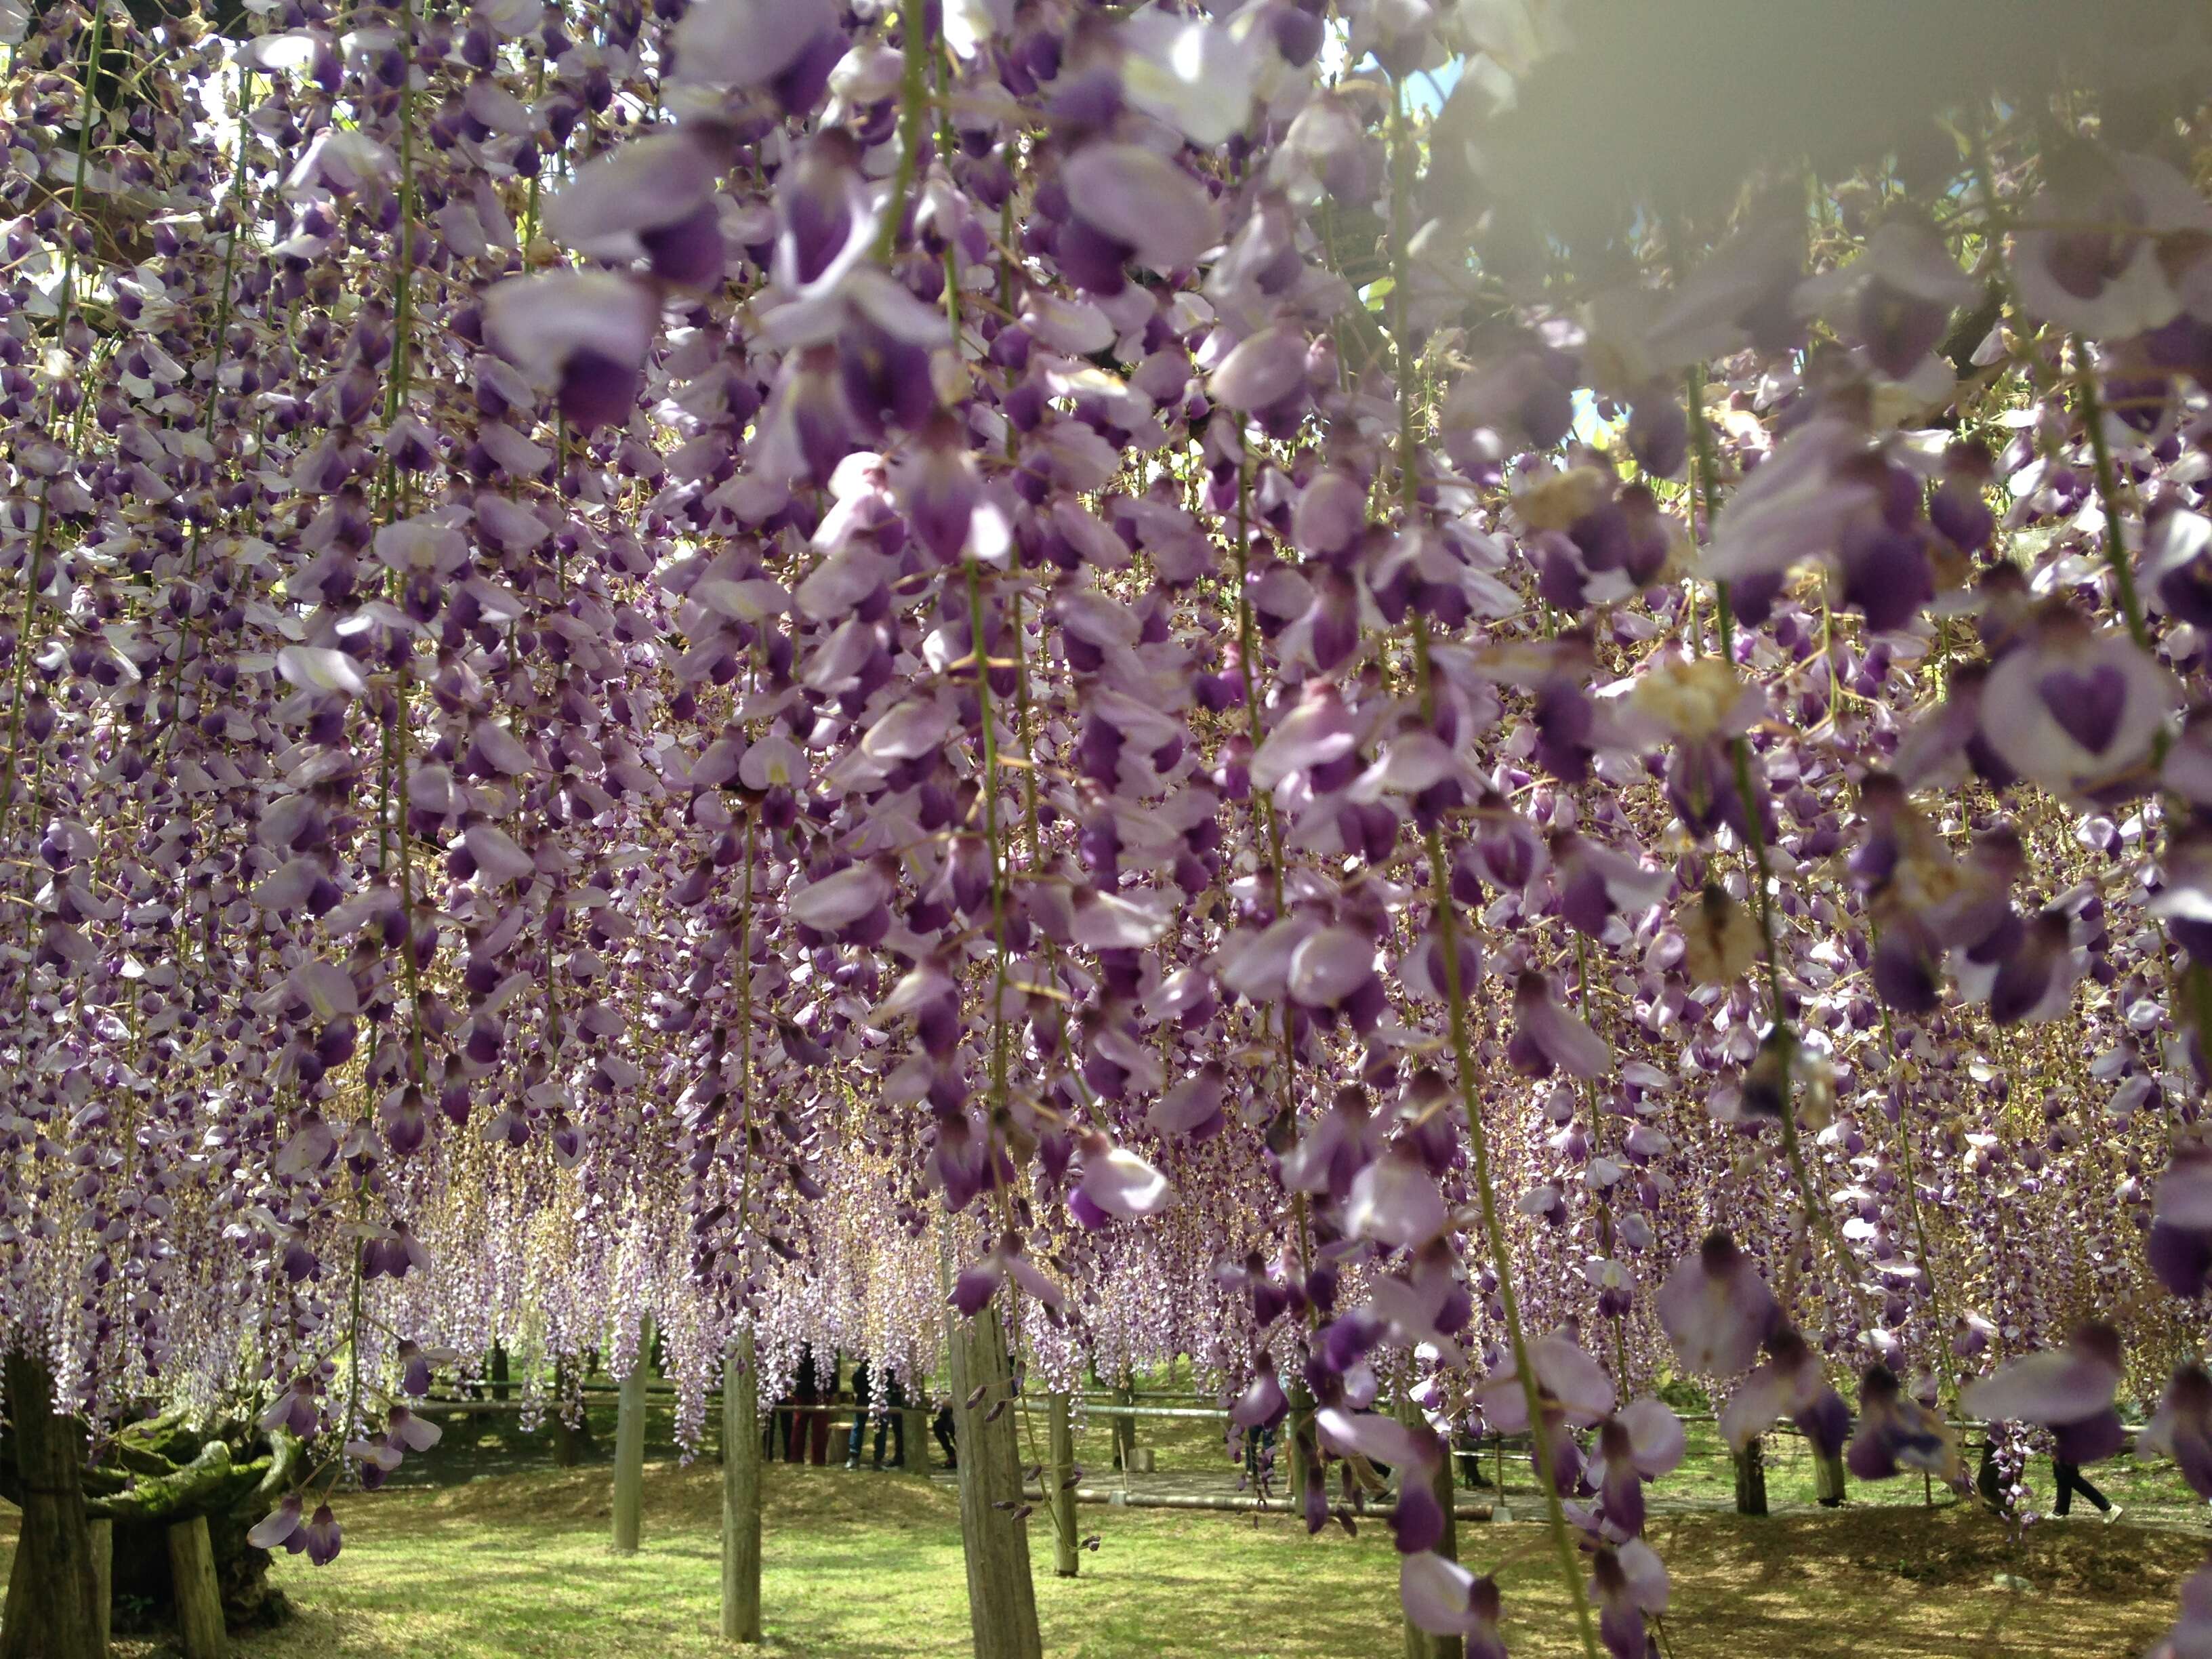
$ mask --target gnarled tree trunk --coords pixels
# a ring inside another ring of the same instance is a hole
[[[10,1354],[5,1362],[5,1378],[22,1523],[6,1598],[4,1627],[0,1627],[0,1659],[106,1659],[95,1564],[79,1470],[84,1455],[82,1436],[73,1421],[53,1413],[52,1375],[46,1364],[24,1354]]]

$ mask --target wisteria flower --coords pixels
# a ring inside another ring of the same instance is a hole
[[[2138,649],[2123,631],[2094,631],[2068,615],[2048,619],[2033,641],[2006,653],[1993,668],[1980,698],[1980,730],[1996,755],[2012,771],[2063,793],[2091,793],[2116,781],[2146,760],[2155,736],[2179,705],[2178,689],[2169,672]]]
[[[1991,1422],[2028,1422],[2052,1429],[2061,1457],[2075,1463],[2087,1463],[2112,1455],[2123,1443],[2121,1422],[2112,1402],[2121,1378],[2122,1359],[2118,1334],[2110,1326],[2091,1322],[2077,1329],[2069,1347],[2033,1352],[1971,1384],[1960,1393],[1960,1409],[1968,1416]]]
[[[635,404],[642,366],[653,342],[659,312],[652,291],[624,276],[600,271],[564,271],[513,279],[493,289],[483,301],[486,340],[538,385],[551,391],[563,416],[582,433],[626,422]]]

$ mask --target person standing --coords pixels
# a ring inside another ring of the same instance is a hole
[[[952,1407],[948,1402],[939,1407],[933,1422],[933,1434],[945,1455],[945,1468],[949,1470],[957,1470],[957,1437]]]
[[[872,1376],[871,1364],[864,1358],[857,1362],[852,1374],[851,1388],[855,1411],[848,1437],[848,1454],[844,1465],[848,1471],[856,1470],[869,1418]],[[879,1432],[876,1461],[880,1466],[881,1440]]]
[[[883,1413],[876,1417],[871,1470],[882,1471],[887,1435],[895,1437],[897,1462],[903,1463],[903,1421],[904,1392],[895,1372],[889,1376],[883,1389]],[[874,1384],[872,1368],[864,1360],[854,1367],[853,1389],[856,1410],[851,1431],[846,1468],[857,1469],[871,1414]]]
[[[834,1357],[825,1378],[811,1345],[804,1346],[792,1389],[793,1430],[787,1440],[786,1461],[796,1464],[803,1460],[818,1467],[825,1465],[832,1430],[833,1410],[837,1381],[837,1367]]]
[[[814,1467],[825,1467],[834,1431],[840,1391],[842,1357],[833,1351],[825,1373],[818,1376],[820,1389],[819,1404],[811,1417],[812,1430],[809,1447],[809,1461]]]

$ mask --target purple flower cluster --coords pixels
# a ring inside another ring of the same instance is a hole
[[[1702,1379],[1738,1447],[1786,1419],[1863,1479],[1959,1473],[1947,1412],[2046,1428],[2074,1462],[2116,1450],[2123,1399],[2165,1395],[2142,1441],[2212,1492],[2212,1385],[2130,1367],[2185,1333],[2212,1272],[2212,1158],[2199,1132],[2212,998],[2212,744],[2207,743],[2212,242],[2202,109],[2090,118],[2063,141],[2003,103],[1961,114],[1961,151],[1826,179],[1756,178],[1724,222],[1646,204],[1604,258],[1534,258],[1486,126],[1513,64],[1571,74],[1576,51],[1516,7],[1269,0],[1107,11],[1064,0],[479,1],[459,10],[282,0],[221,31],[58,0],[21,20],[0,113],[0,555],[9,762],[0,782],[0,1329],[46,1353],[75,1405],[242,1398],[319,1455],[253,1541],[334,1556],[333,1484],[374,1484],[437,1435],[405,1402],[500,1344],[542,1407],[589,1354],[625,1370],[651,1316],[690,1433],[741,1330],[774,1381],[812,1343],[927,1373],[951,1321],[1002,1308],[1021,1375],[1054,1383],[1193,1355],[1246,1432],[1285,1428],[1316,1530],[1390,1468],[1408,1620],[1494,1655],[1512,1609],[1455,1559],[1430,1476],[1462,1432],[1525,1433],[1583,1650],[1643,1659],[1668,1602],[1644,1498],[1685,1451],[1662,1381]],[[1474,64],[1440,112],[1415,99],[1445,61]]]

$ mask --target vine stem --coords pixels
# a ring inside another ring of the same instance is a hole
[[[878,226],[874,254],[878,263],[888,263],[893,254],[917,171],[919,154],[929,101],[926,76],[928,57],[924,0],[905,0],[901,8],[902,66],[900,152],[884,216]]]
[[[1774,1045],[1779,1066],[1779,1117],[1784,1155],[1801,1206],[1808,1251],[1815,1235],[1826,1239],[1854,1301],[1863,1301],[1853,1261],[1814,1186],[1796,1121],[1793,1085],[1798,1045],[1784,991],[1763,818],[1753,787],[1750,743],[1745,735],[1736,732],[1729,740],[1732,771],[1743,817],[1750,887],[1759,930]],[[1703,412],[1703,374],[1694,365],[1687,373],[1688,415],[1710,543],[1719,508],[1711,434]],[[1735,627],[1728,582],[1717,580],[1713,586],[1716,634],[1721,659],[1734,673]],[[1787,1312],[1793,1299],[1789,1291],[1797,1258],[1794,1252],[1782,1302]]]
[[[1498,1297],[1529,1425],[1532,1455],[1543,1495],[1552,1541],[1586,1659],[1599,1659],[1598,1637],[1559,1485],[1541,1395],[1516,1291],[1513,1265],[1496,1196],[1458,951],[1459,926],[1438,818],[1423,834],[1436,916],[1456,1079],[1468,1130],[1481,1227],[1498,1283]],[[1412,386],[1415,365],[1406,310],[1407,214],[1413,182],[1413,148],[1407,134],[1403,82],[1394,82],[1389,129],[1392,343],[1399,417],[1398,466],[1403,533],[1412,533],[1419,513],[1416,412]],[[1426,615],[1415,611],[1413,640],[1423,720],[1433,730],[1437,707]]]
[[[1257,668],[1260,647],[1249,591],[1249,512],[1247,459],[1239,453],[1237,481],[1237,531],[1234,551],[1238,614],[1239,661],[1249,747],[1255,757],[1263,741]],[[1251,789],[1248,796],[1255,833],[1264,831],[1275,920],[1282,920],[1286,907],[1280,823],[1265,791]],[[1279,1011],[1279,1040],[1284,1074],[1282,1110],[1296,1121],[1296,1052],[1287,1000]],[[1310,1226],[1306,1194],[1302,1191],[1291,1194],[1302,1277],[1310,1273]],[[1310,1324],[1316,1316],[1310,1304],[1307,1312]]]

